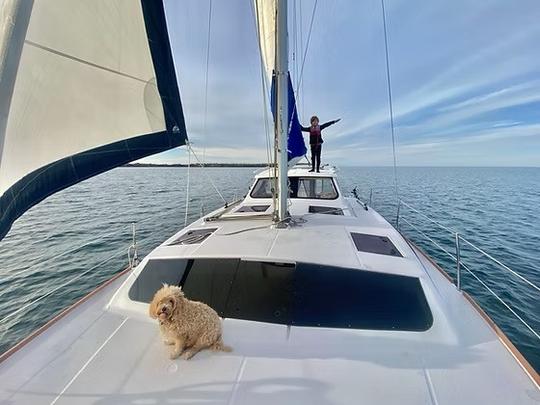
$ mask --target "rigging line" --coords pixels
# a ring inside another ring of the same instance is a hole
[[[264,65],[261,42],[258,26],[257,16],[259,15],[258,2],[254,1],[251,8],[256,33],[258,40],[258,45],[260,60],[259,66],[260,66],[262,92],[263,100],[263,115],[265,134],[267,162],[269,170],[272,162],[271,151],[272,148],[271,143],[271,135],[269,123],[270,121],[268,111],[269,110],[267,97],[271,93],[268,90],[268,85]]]
[[[297,85],[296,92],[298,93],[299,88],[303,80],[303,76],[304,68],[305,63],[309,49],[310,42],[311,38],[313,25],[317,8],[318,2],[318,0],[315,0],[315,1],[312,12],[308,34],[306,42],[306,45],[302,59],[301,67],[300,72],[299,81]]]
[[[261,77],[263,97],[263,117],[265,134],[266,150],[267,163],[269,168],[270,168],[272,164],[271,149],[272,149],[271,142],[271,132],[269,122],[269,118],[268,109],[269,109],[266,95],[269,94],[268,89],[266,85],[264,69],[261,64]]]
[[[184,227],[186,227],[187,226],[189,207],[190,185],[190,177],[191,157],[190,148],[188,147],[188,157],[187,178],[186,193],[185,210]],[[186,143],[189,144],[189,142]]]
[[[298,5],[299,5],[299,10],[300,30],[300,36],[299,34],[300,40],[300,54],[303,54],[303,28],[302,30],[303,24],[302,4],[301,0]],[[300,94],[301,100],[301,107],[302,105],[301,112],[303,117],[305,111],[304,104],[304,89],[303,82],[300,87],[301,91],[301,96]]]
[[[260,67],[263,95],[263,101],[265,130],[267,147],[267,155],[269,174],[273,167],[274,180],[274,190],[277,190],[277,165],[274,163],[277,162],[277,148],[275,144],[276,140],[272,135],[270,127],[270,120],[268,112],[270,108],[268,104],[268,100],[267,98],[270,93],[268,79],[265,71],[262,44],[258,27],[258,19],[259,13],[258,2],[254,2],[254,7],[250,8],[254,14],[255,29],[258,37],[258,44],[260,59]],[[277,207],[277,194],[272,191],[272,202],[274,209]],[[272,146],[272,139],[275,143]],[[274,151],[273,159],[272,156],[272,151]]]
[[[206,148],[207,117],[208,109],[208,92],[209,70],[210,49],[211,33],[212,7],[212,0],[209,0],[208,20],[207,35],[206,57],[205,80],[205,86],[204,107],[203,130],[203,153],[202,157],[203,167],[205,162]]]
[[[394,185],[396,200],[399,200],[397,173],[396,145],[395,138],[394,118],[391,85],[390,65],[389,61],[388,42],[386,15],[384,0],[381,0],[381,6],[383,23],[384,37],[385,52],[386,70],[388,93],[389,107],[391,130],[392,145],[393,159],[393,167]]]
[[[297,12],[296,1],[293,1],[293,14],[292,12],[293,18],[293,53],[292,57],[293,61],[293,68],[294,76],[295,80],[298,79],[298,65],[297,61],[298,49],[297,45],[298,43],[298,31],[297,16]]]
[[[226,200],[215,184],[210,176],[203,169],[203,173],[204,173],[211,184],[224,203],[227,204]],[[197,155],[191,146],[191,143],[187,143],[188,147],[191,152],[199,165],[204,168],[204,165],[198,157]]]
[[[313,8],[308,32],[308,36],[306,42],[306,47],[303,54],[299,77],[295,92],[298,94],[300,86],[303,88],[303,77],[304,67],[308,52],[311,38],[313,25],[317,8],[318,0],[315,1]],[[289,118],[290,123],[289,126],[289,133],[292,123],[292,118],[297,110],[297,103],[295,103],[292,113]]]

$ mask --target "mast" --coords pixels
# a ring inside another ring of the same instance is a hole
[[[289,122],[288,117],[288,46],[287,23],[287,0],[277,0],[276,21],[276,59],[275,66],[277,97],[276,100],[276,108],[277,116],[275,120],[278,154],[277,152],[278,178],[278,210],[277,221],[284,221],[287,217],[288,181],[288,164],[287,143]]]

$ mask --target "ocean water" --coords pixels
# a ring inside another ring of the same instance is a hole
[[[186,168],[118,168],[54,195],[29,211],[17,221],[8,235],[0,244],[0,352],[6,350],[63,309],[127,266],[127,249],[131,242],[131,223],[136,222],[140,256],[144,255],[182,227],[185,221],[187,172]],[[437,222],[457,232],[536,284],[540,285],[540,168],[398,168],[399,197]],[[466,266],[538,333],[540,329],[540,293],[480,255],[468,245],[462,243],[461,255]],[[222,204],[222,200],[210,184],[211,178],[227,201],[243,196],[249,187],[255,170],[250,168],[220,168],[204,169],[192,168],[188,223]],[[369,200],[371,195],[372,206],[395,225],[397,209],[391,168],[344,167],[339,170],[340,184],[343,194],[349,194],[356,186],[360,195]],[[465,270],[462,275],[462,287],[472,295],[498,324],[536,369],[540,371],[540,341],[502,304]],[[454,236],[406,206],[400,205],[400,229],[434,258],[451,276],[455,278],[455,263],[448,253],[455,254]]]

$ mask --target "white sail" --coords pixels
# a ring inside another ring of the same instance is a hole
[[[5,0],[1,10],[0,67],[0,237],[4,236],[12,222],[28,208],[58,190],[114,167],[185,143],[185,128],[162,2],[153,0]]]
[[[276,32],[276,13],[277,7],[276,0],[254,0],[254,5],[256,14],[259,43],[262,59],[269,83],[271,82],[273,71],[275,67]]]

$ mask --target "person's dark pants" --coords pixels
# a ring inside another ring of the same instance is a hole
[[[318,171],[320,170],[320,164],[321,152],[322,144],[312,144],[311,147],[311,152],[312,170],[314,171],[316,167],[317,172]]]

